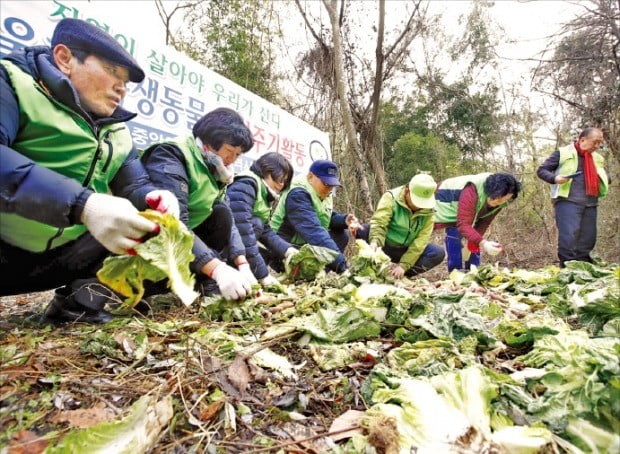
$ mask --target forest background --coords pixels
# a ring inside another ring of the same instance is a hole
[[[513,173],[523,182],[524,192],[493,224],[487,236],[503,244],[507,252],[499,262],[508,266],[535,267],[556,262],[556,229],[550,197],[550,185],[536,178],[536,169],[553,150],[572,141],[584,126],[602,127],[606,140],[602,150],[612,182],[609,196],[602,200],[599,210],[599,232],[595,256],[618,263],[620,256],[620,79],[620,0],[598,0],[554,3],[557,10],[570,7],[573,16],[564,22],[557,32],[545,37],[539,53],[518,60],[529,65],[515,66],[516,60],[502,56],[502,48],[512,39],[491,14],[495,1],[457,2],[465,12],[448,26],[436,2],[412,1],[297,0],[265,2],[260,0],[199,0],[174,2],[158,0],[154,1],[165,30],[166,43],[244,87],[330,134],[333,159],[340,165],[344,187],[336,193],[336,210],[355,213],[367,222],[383,191],[406,183],[416,172],[427,171],[438,181],[454,176],[487,171]],[[291,24],[304,24],[291,32]],[[280,64],[292,60],[294,65]]]

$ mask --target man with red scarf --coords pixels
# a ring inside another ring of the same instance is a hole
[[[573,260],[592,262],[590,254],[595,245],[597,230],[597,213],[598,199],[606,195],[608,188],[608,177],[604,169],[604,158],[596,152],[603,141],[603,133],[600,129],[590,127],[583,130],[574,143],[556,150],[537,170],[538,177],[547,182],[553,184],[552,195],[558,232],[558,254],[561,268],[566,261]]]

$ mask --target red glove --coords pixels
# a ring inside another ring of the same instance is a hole
[[[149,207],[162,213],[169,213],[178,219],[179,215],[179,208],[178,201],[174,195],[170,191],[164,190],[155,190],[150,192],[146,195],[145,200]]]
[[[135,241],[139,243],[142,243],[151,238],[155,236],[160,232],[160,228],[159,224],[155,224],[155,227],[153,231],[147,234],[141,238],[131,238]],[[137,255],[137,251],[133,248],[131,248],[126,251],[128,255]]]
[[[467,244],[467,248],[471,253],[475,253],[476,254],[480,253],[480,246],[470,241],[468,241]]]

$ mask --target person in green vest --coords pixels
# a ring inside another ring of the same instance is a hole
[[[298,251],[290,243],[284,240],[273,231],[269,224],[272,208],[277,201],[281,192],[289,188],[293,175],[293,168],[290,162],[281,154],[274,152],[270,152],[263,155],[252,164],[250,169],[235,175],[234,182],[228,187],[227,191],[236,226],[240,234],[246,249],[246,255],[253,273],[262,285],[268,285],[278,282],[269,272],[268,267],[263,256],[275,256],[281,259]]]
[[[95,25],[78,19],[64,18],[57,23],[51,39],[51,48],[44,46],[26,47],[7,56],[0,61],[0,253],[0,296],[58,288],[45,313],[44,321],[78,321],[96,323],[112,320],[112,315],[104,310],[106,298],[93,298],[94,294],[113,296],[112,292],[96,280],[95,275],[107,255],[129,252],[145,234],[157,231],[157,225],[139,215],[139,211],[151,207],[178,215],[178,203],[172,193],[160,190],[151,183],[134,148],[126,122],[137,116],[120,106],[130,83],[144,80],[144,73],[132,56],[111,36]]]
[[[191,267],[197,277],[198,289],[204,294],[218,293],[230,300],[242,299],[251,293],[253,283],[257,283],[245,255],[245,248],[235,224],[225,189],[233,180],[234,174],[233,165],[240,155],[247,152],[253,145],[253,139],[250,131],[239,114],[229,108],[216,108],[200,118],[193,127],[192,136],[152,145],[143,152],[142,160],[153,182],[175,194],[179,202],[181,219],[194,234],[193,253],[195,257]]]
[[[357,236],[363,234],[364,229],[354,214],[342,214],[333,211],[333,188],[341,186],[339,178],[337,164],[328,160],[318,160],[313,162],[307,174],[296,177],[293,181],[289,190],[285,191],[280,198],[270,222],[272,229],[286,241],[297,247],[307,244],[324,247],[340,252],[337,258],[326,268],[340,273],[347,269],[347,264],[343,253],[351,235]],[[272,256],[270,263],[274,269],[278,270],[282,269],[282,260]]]
[[[390,273],[396,280],[405,276],[410,277],[426,271],[438,265],[444,259],[445,253],[443,248],[430,242],[434,224],[435,209],[435,199],[434,194],[437,186],[431,175],[426,174],[418,174],[411,179],[408,185],[392,189],[383,194],[370,221],[369,239],[370,245],[375,249],[380,246],[390,258],[392,262]]]
[[[441,182],[435,195],[436,199],[435,229],[446,229],[445,243],[446,247],[448,270],[459,269],[469,269],[471,265],[480,265],[480,248],[492,256],[498,255],[504,249],[499,242],[483,239],[484,234],[496,215],[512,201],[516,199],[521,189],[521,185],[512,174],[504,173],[482,173],[475,175],[467,175],[447,179]],[[461,244],[463,238],[466,244]]]
[[[591,252],[596,244],[598,200],[607,194],[609,182],[608,176],[604,168],[604,159],[597,151],[604,139],[603,132],[598,128],[589,127],[583,130],[576,141],[555,151],[537,170],[538,177],[552,185],[552,196],[558,233],[558,256],[561,268],[569,260],[592,262]]]

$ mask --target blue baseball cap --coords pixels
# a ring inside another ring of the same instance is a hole
[[[97,56],[128,69],[130,81],[138,83],[144,79],[145,74],[136,61],[112,36],[100,28],[88,22],[79,19],[67,18],[63,18],[56,26],[51,41],[52,50],[57,44],[63,44],[70,48],[83,51]]]
[[[337,164],[331,161],[327,160],[318,160],[314,161],[310,167],[309,171],[318,177],[325,185],[330,186],[342,186],[339,180],[338,173],[338,168]]]

